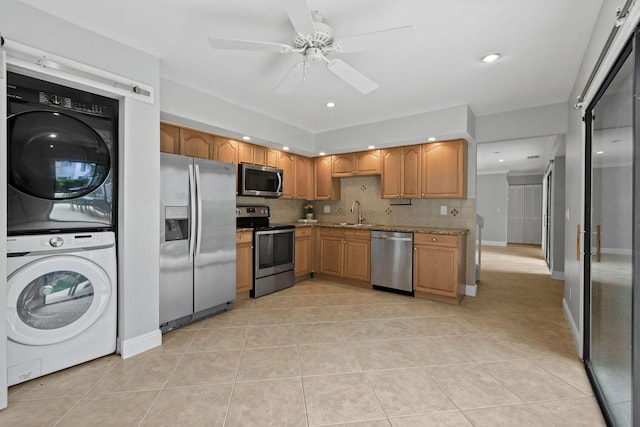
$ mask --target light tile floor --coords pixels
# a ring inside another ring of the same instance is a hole
[[[485,249],[483,276],[477,298],[466,298],[460,306],[450,306],[383,292],[360,289],[336,282],[312,279],[270,296],[238,303],[233,310],[165,334],[162,347],[123,361],[115,354],[9,388],[9,408],[0,412],[0,425],[13,426],[279,426],[339,426],[362,427],[457,426],[605,426],[561,310],[562,282],[549,280],[538,248]]]

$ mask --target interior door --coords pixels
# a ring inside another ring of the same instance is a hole
[[[638,231],[633,219],[637,188],[634,184],[634,170],[638,162],[634,157],[634,59],[632,44],[629,43],[596,97],[588,107],[585,118],[586,127],[585,226],[585,363],[609,424],[620,426],[639,425],[634,423],[632,394],[633,364],[633,261],[635,257],[633,246],[633,235]]]

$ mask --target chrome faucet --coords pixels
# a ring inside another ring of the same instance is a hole
[[[358,207],[358,224],[362,224],[364,219],[362,216],[361,207],[361,205],[359,201],[357,200],[355,200],[352,205],[351,209],[351,213],[354,213],[355,211],[356,203]]]

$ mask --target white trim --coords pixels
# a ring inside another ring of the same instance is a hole
[[[570,311],[569,307],[565,298],[563,298],[563,312],[569,326],[572,337],[580,358],[583,359],[582,342],[580,331],[575,323]]]
[[[466,287],[465,292],[466,296],[474,297],[477,296],[477,284],[474,284],[470,285],[466,285]]]
[[[560,271],[552,270],[551,273],[551,278],[555,280],[564,280],[564,271]]]
[[[483,240],[482,242],[482,246],[494,246],[505,247],[507,246],[507,242],[503,241],[489,241]],[[476,244],[478,244],[478,241],[476,241]]]
[[[112,73],[62,57],[39,50],[16,42],[6,40],[2,48],[6,52],[7,63],[19,67],[36,72],[45,73],[66,80],[70,80],[91,87],[95,87],[104,91],[118,95],[134,98],[147,103],[154,104],[154,88],[149,85],[135,81],[119,75]]]
[[[131,339],[123,341],[118,340],[118,346],[117,351],[121,356],[123,360],[154,348],[162,345],[162,336],[161,331],[158,329]]]

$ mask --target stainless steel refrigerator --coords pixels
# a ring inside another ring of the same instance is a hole
[[[160,329],[165,332],[232,307],[236,289],[235,214],[235,168],[233,164],[161,153],[160,206],[161,213],[160,250]]]

